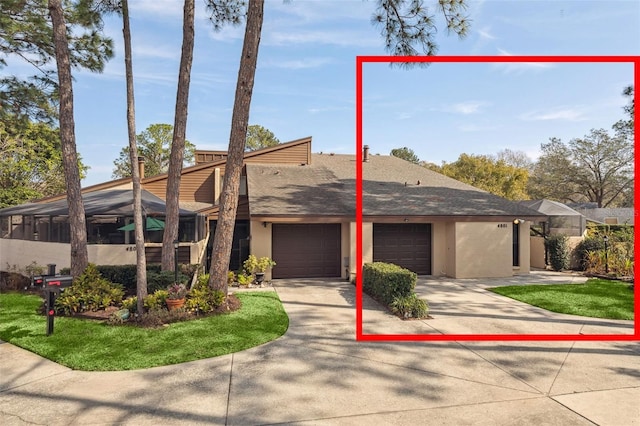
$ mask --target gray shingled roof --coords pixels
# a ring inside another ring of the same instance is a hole
[[[525,206],[535,210],[544,214],[548,216],[583,216],[579,212],[564,204],[553,200],[541,199],[543,200],[536,200],[520,201],[519,203]]]
[[[533,210],[419,166],[392,156],[376,156],[370,156],[370,161],[363,164],[364,181],[363,186],[363,214],[369,216],[488,216],[537,217],[544,216]],[[251,215],[350,216],[355,215],[355,155],[313,154],[311,165],[271,165],[247,164],[248,195]]]

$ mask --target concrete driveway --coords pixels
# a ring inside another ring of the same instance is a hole
[[[348,425],[352,424],[537,425],[627,425],[640,424],[640,342],[355,342],[354,287],[345,281],[313,280],[281,280],[273,283],[290,317],[290,328],[282,338],[259,347],[231,355],[172,366],[125,372],[78,372],[62,367],[8,344],[0,344],[0,420],[3,425],[32,424],[279,424]],[[590,320],[543,313],[483,292],[486,282],[426,280],[418,288],[429,293],[434,319],[426,321],[402,321],[390,315],[366,297],[364,303],[365,332],[403,333],[444,332],[521,332],[531,326],[539,333],[551,328],[554,333],[596,330],[600,333],[632,333],[633,322]],[[482,312],[491,303],[492,319],[482,322]]]

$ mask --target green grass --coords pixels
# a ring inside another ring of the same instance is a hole
[[[111,326],[99,321],[57,316],[53,335],[46,337],[46,317],[35,313],[41,303],[41,297],[15,293],[0,294],[0,339],[18,346],[73,369],[92,371],[126,370],[145,368],[179,363],[218,356],[244,350],[273,340],[284,334],[288,327],[288,318],[275,291],[238,294],[243,306],[236,312],[189,321],[176,323],[157,329],[147,329],[129,326]]]
[[[590,279],[584,284],[540,285],[510,286],[491,288],[492,292],[554,312],[606,319],[634,320],[634,295],[628,283],[598,279]]]

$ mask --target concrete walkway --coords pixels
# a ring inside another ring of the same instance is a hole
[[[70,370],[11,345],[0,343],[0,423],[4,425],[45,424],[49,425],[122,424],[148,425],[167,424],[216,424],[245,425],[262,424],[357,425],[365,423],[375,425],[431,424],[446,425],[640,425],[640,342],[355,342],[354,287],[345,281],[310,280],[282,281],[273,283],[290,317],[290,328],[282,338],[259,347],[231,355],[171,366],[124,372],[83,372]],[[434,319],[423,321],[400,321],[365,297],[364,326],[366,333],[480,333],[545,332],[633,333],[633,321],[594,320],[547,313],[483,291],[483,287],[497,285],[495,280],[426,280],[421,280],[417,290],[429,299]],[[553,280],[557,277],[535,274],[524,281]],[[484,321],[488,309],[493,316]]]

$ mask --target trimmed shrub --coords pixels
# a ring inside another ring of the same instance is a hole
[[[423,300],[419,299],[415,293],[407,296],[396,297],[390,305],[392,312],[404,318],[426,318],[428,315],[428,304]]]
[[[128,298],[124,300],[123,300],[121,308],[123,309],[127,309],[130,313],[134,314],[137,313],[137,296],[132,296]]]
[[[166,300],[168,296],[168,292],[165,290],[158,290],[153,293],[148,295],[144,300],[144,306],[147,311],[160,310],[166,308]]]
[[[224,303],[225,299],[225,295],[223,291],[211,289],[208,285],[209,274],[204,274],[199,277],[197,282],[190,291],[185,302],[185,310],[198,314],[206,314],[214,311]]]
[[[55,305],[57,312],[64,314],[78,313],[88,311],[95,311],[103,309],[109,306],[120,305],[124,296],[124,292],[121,285],[113,283],[102,277],[95,265],[89,264],[84,273],[74,280],[71,286],[64,290],[57,299]]]
[[[586,237],[581,241],[577,244],[574,250],[576,257],[578,260],[578,268],[583,271],[587,269],[587,267],[589,256],[588,252],[593,252],[601,250],[604,250],[604,240],[600,237]]]
[[[545,241],[545,245],[547,249],[549,257],[549,261],[553,270],[559,271],[568,269],[570,264],[570,257],[568,247],[568,239],[566,235],[560,234],[556,234],[548,237]]]
[[[122,285],[126,293],[130,295],[136,294],[137,276],[137,265],[97,265],[96,268],[104,278],[114,283],[117,283]],[[149,275],[155,273],[161,273],[161,264],[147,264],[148,283],[149,281]],[[66,275],[70,274],[70,268],[63,268],[59,271],[61,275]],[[149,293],[154,292],[149,289]],[[158,287],[161,288],[166,288],[166,284],[164,287]]]
[[[406,297],[412,295],[417,281],[417,274],[397,265],[379,262],[365,264],[363,268],[363,290],[368,294],[377,300],[389,306],[397,297]]]

